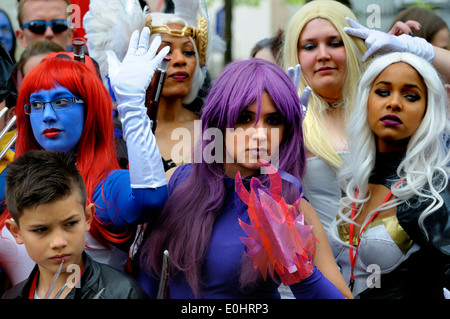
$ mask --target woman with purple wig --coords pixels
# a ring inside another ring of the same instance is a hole
[[[289,76],[275,64],[259,59],[231,63],[227,66],[210,91],[201,120],[202,136],[197,142],[194,154],[194,163],[177,167],[169,179],[169,198],[161,215],[149,226],[140,252],[141,270],[138,279],[150,295],[155,297],[162,268],[164,250],[169,251],[170,271],[168,283],[170,298],[280,298],[277,288],[281,284],[277,275],[267,276],[265,281],[254,265],[241,238],[246,235],[238,220],[249,223],[248,211],[235,192],[235,176],[239,172],[246,186],[251,177],[257,177],[267,188],[270,184],[268,175],[259,173],[262,165],[257,159],[263,159],[299,180],[303,178],[305,163],[305,150],[303,145],[301,104],[295,88]],[[313,226],[314,236],[319,240],[313,260],[313,269],[310,276],[289,286],[296,298],[345,298],[340,290],[345,291],[347,287],[335,264],[325,232],[314,210],[303,198],[299,209]],[[283,196],[288,204],[292,204],[299,196],[299,187],[283,180],[282,184]],[[275,165],[275,152],[279,160]]]

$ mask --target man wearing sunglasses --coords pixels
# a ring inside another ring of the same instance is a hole
[[[18,19],[20,27],[16,32],[16,36],[20,43],[25,48],[36,40],[45,39],[55,42],[65,48],[71,44],[73,32],[73,29],[68,26],[68,18],[71,10],[67,10],[70,4],[69,0],[20,0],[18,7]]]

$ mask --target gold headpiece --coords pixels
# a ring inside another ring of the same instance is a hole
[[[201,17],[197,19],[197,24],[195,28],[191,26],[186,26],[180,30],[176,29],[172,29],[166,25],[158,26],[152,26],[152,20],[151,15],[147,15],[145,25],[150,28],[151,33],[162,33],[177,37],[189,36],[193,38],[196,44],[199,56],[199,63],[202,68],[206,63],[206,55],[208,39],[208,29],[207,22],[205,17]]]

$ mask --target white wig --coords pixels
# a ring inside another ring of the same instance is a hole
[[[363,75],[359,85],[356,106],[351,118],[349,130],[350,153],[338,175],[342,188],[346,193],[346,197],[342,198],[338,218],[331,227],[331,233],[334,238],[340,240],[336,232],[336,225],[346,223],[355,223],[349,218],[351,203],[364,204],[370,197],[368,186],[369,177],[375,166],[376,148],[376,140],[368,121],[368,98],[374,81],[384,69],[394,63],[403,62],[413,67],[422,77],[427,89],[426,112],[416,132],[410,138],[404,158],[397,169],[398,180],[402,183],[394,183],[391,189],[396,199],[389,201],[376,210],[384,210],[406,202],[414,196],[418,196],[421,201],[433,199],[431,204],[422,212],[418,222],[426,235],[427,233],[423,225],[424,219],[442,206],[443,200],[439,193],[447,187],[449,170],[448,166],[450,154],[445,147],[445,133],[450,132],[446,104],[446,94],[442,80],[432,65],[425,60],[411,53],[394,52],[374,59]],[[375,211],[368,213],[367,221]],[[360,192],[355,196],[357,188]]]
[[[200,61],[198,49],[196,43],[193,38],[189,36],[190,41],[193,43],[196,59],[196,66],[188,95],[184,98],[183,103],[188,104],[194,101],[200,89],[203,84],[206,77],[206,67],[200,67]],[[152,26],[161,26],[171,24],[176,24],[189,27],[195,25],[195,24],[187,22],[186,20],[174,14],[168,14],[156,12],[150,14],[152,18]],[[150,42],[152,42],[155,37],[161,33],[151,32]]]

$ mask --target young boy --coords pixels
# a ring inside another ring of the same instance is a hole
[[[75,160],[63,153],[42,151],[29,151],[8,165],[8,171],[6,183],[6,203],[12,218],[6,221],[6,226],[13,235],[18,244],[24,244],[29,255],[37,264],[27,279],[12,288],[4,294],[3,299],[41,299],[45,297],[55,275],[62,264],[61,271],[48,298],[53,298],[66,285],[59,298],[72,299],[91,299],[99,293],[101,299],[140,299],[148,297],[140,285],[131,277],[109,266],[96,262],[84,252],[85,236],[94,217],[94,203],[86,205],[87,197],[84,182],[76,167]]]

